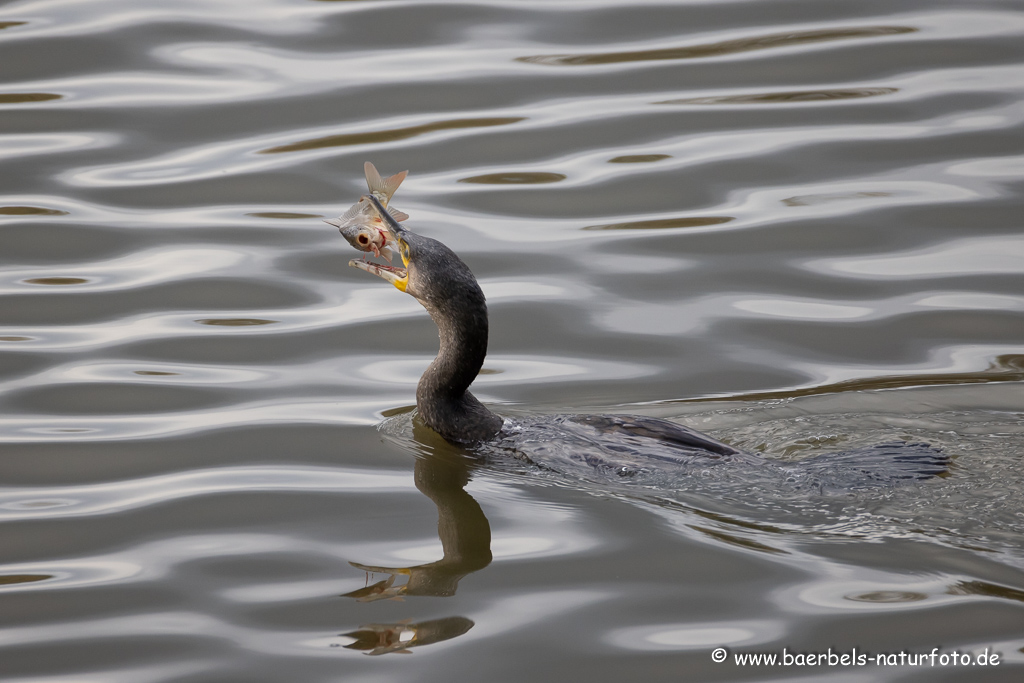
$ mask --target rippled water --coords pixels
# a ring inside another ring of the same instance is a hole
[[[1024,658],[1024,15],[1018,2],[552,1],[26,0],[0,6],[0,675],[4,681],[694,680],[1020,680]],[[533,470],[513,461],[472,463],[410,418],[416,380],[436,351],[436,330],[416,301],[346,264],[355,252],[320,218],[338,215],[362,192],[365,159],[387,173],[411,170],[395,201],[418,231],[446,242],[475,269],[489,301],[493,339],[475,394],[508,417],[560,412],[625,412],[676,419],[740,447],[786,461],[889,441],[927,441],[954,457],[949,476],[919,485],[840,492],[794,490],[736,471],[637,486]],[[710,659],[715,646],[739,652],[998,650],[1000,667],[743,667]]]

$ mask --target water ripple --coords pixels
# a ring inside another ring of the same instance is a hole
[[[382,397],[372,402],[362,399],[315,402],[310,400],[283,402],[258,401],[250,404],[238,403],[227,409],[211,410],[206,408],[190,411],[137,414],[125,413],[113,416],[87,417],[59,415],[0,417],[0,443],[50,443],[61,441],[76,443],[95,441],[128,440],[165,437],[258,424],[305,424],[374,425],[379,421],[381,412],[395,404],[396,397]]]
[[[953,278],[976,274],[1024,274],[1024,238],[1013,236],[999,237],[975,237],[900,253],[862,257],[814,260],[803,265],[810,270],[848,277],[901,279],[910,278]]]
[[[262,154],[274,154],[334,147],[389,142],[407,139],[437,131],[509,125],[523,121],[523,117],[460,119],[434,122],[401,128],[360,133],[354,133],[322,137],[273,147],[258,151]]]
[[[131,254],[104,262],[95,262],[87,266],[70,267],[61,265],[58,275],[41,276],[39,270],[0,269],[0,294],[41,292],[25,285],[54,284],[78,285],[75,291],[92,292],[122,290],[154,285],[163,282],[184,279],[205,273],[222,273],[226,269],[237,267],[250,260],[237,251],[206,249],[161,249],[148,252]]]
[[[1019,663],[1024,439],[1020,203],[1024,12],[994,0],[902,4],[581,0],[335,1],[187,0],[165,5],[118,0],[25,0],[0,7],[0,180],[0,432],[5,480],[0,490],[0,668],[10,681],[361,680],[488,676],[502,683],[562,669],[585,679],[664,678],[668,660],[707,667],[711,647],[813,650],[812,633],[843,633],[839,648],[899,633],[890,650],[996,646]],[[431,437],[412,410],[418,378],[437,347],[437,331],[417,301],[346,265],[355,254],[320,217],[339,215],[364,189],[364,160],[387,172],[411,170],[395,201],[413,230],[448,243],[478,275],[490,307],[490,353],[474,386],[477,397],[507,417],[576,411],[657,415],[698,427],[745,449],[790,461],[889,441],[926,441],[954,459],[948,476],[920,485],[838,495],[784,492],[744,473],[701,472],[673,484],[639,491],[543,476],[519,461],[480,462]],[[962,625],[987,623],[985,644]]]
[[[696,59],[725,56],[754,51],[793,47],[831,41],[870,38],[913,33],[919,29],[903,26],[865,26],[790,32],[758,35],[745,38],[681,47],[673,47],[649,50],[573,55],[550,55],[519,57],[519,61],[544,65],[565,66],[588,66],[668,60]]]
[[[654,104],[705,104],[710,105],[729,104],[781,104],[846,100],[887,95],[899,92],[898,88],[854,88],[850,89],[829,89],[747,94],[725,95],[705,97],[685,98],[662,101]]]
[[[223,493],[227,491],[346,491],[377,492],[409,490],[411,483],[404,473],[387,474],[378,470],[366,471],[303,467],[235,467],[193,471],[133,480],[90,485],[41,488],[0,489],[0,511],[0,520],[33,519],[119,513],[182,498]],[[60,505],[32,505],[33,501],[67,501]]]

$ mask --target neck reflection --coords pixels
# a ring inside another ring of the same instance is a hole
[[[386,579],[342,595],[363,602],[382,600],[401,600],[407,596],[425,596],[446,597],[455,595],[462,578],[489,565],[492,559],[490,525],[479,504],[465,489],[474,465],[465,452],[443,440],[417,419],[414,423],[414,438],[423,453],[415,462],[414,479],[416,487],[436,505],[438,512],[438,532],[443,552],[442,558],[433,562],[405,567],[386,567],[350,562],[352,566],[370,573],[387,575]],[[447,640],[464,634],[474,625],[473,621],[460,615],[419,622],[410,619],[392,623],[362,625],[359,630],[342,634],[355,640],[344,647],[366,651],[372,655],[400,652],[409,652],[409,648]],[[405,577],[404,583],[399,583],[398,577]]]

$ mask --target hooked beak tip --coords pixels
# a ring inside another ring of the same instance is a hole
[[[402,292],[406,292],[408,284],[408,271],[394,266],[380,264],[369,261],[358,259],[353,259],[349,261],[349,266],[371,273],[390,283]]]

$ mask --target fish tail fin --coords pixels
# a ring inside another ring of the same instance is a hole
[[[364,170],[368,187],[371,194],[384,197],[382,204],[386,205],[407,175],[409,171],[403,171],[386,178],[382,178],[376,168],[371,162],[367,161],[364,165]]]

